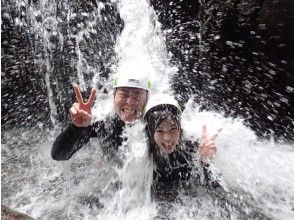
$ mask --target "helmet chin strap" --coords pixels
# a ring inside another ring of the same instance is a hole
[[[124,123],[127,125],[131,125],[129,126],[136,124],[138,122],[142,121],[142,119],[140,118],[137,119],[131,122],[127,121]]]
[[[141,116],[142,116],[142,112],[138,112],[137,115],[138,116],[137,119],[131,122],[127,121],[125,121],[125,124],[130,125],[136,124],[138,122],[142,122],[143,120]]]

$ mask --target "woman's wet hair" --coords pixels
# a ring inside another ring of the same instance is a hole
[[[176,125],[177,129],[181,130],[181,115],[180,110],[176,107],[172,105],[162,104],[164,105],[159,105],[154,107],[148,111],[144,118],[147,123],[146,126],[146,131],[149,141],[151,148],[155,147],[156,145],[154,138],[154,134],[156,129],[164,120],[168,118],[172,120],[175,125]]]

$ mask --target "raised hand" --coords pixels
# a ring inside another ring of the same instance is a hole
[[[202,136],[200,142],[200,144],[198,150],[198,155],[200,156],[200,160],[203,162],[208,162],[212,160],[216,154],[217,148],[215,144],[215,140],[218,135],[221,131],[223,129],[219,129],[218,132],[211,137],[208,137],[207,132],[205,124],[202,129]]]
[[[73,124],[78,127],[86,127],[90,125],[91,125],[92,116],[91,112],[93,104],[95,100],[96,94],[96,90],[93,88],[92,88],[90,96],[87,102],[84,102],[83,99],[80,89],[80,88],[77,84],[73,84],[74,91],[76,96],[77,102],[73,104],[69,111],[70,113],[71,119]]]

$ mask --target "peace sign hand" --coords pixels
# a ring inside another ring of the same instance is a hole
[[[79,101],[73,104],[69,111],[70,113],[71,119],[73,124],[78,127],[86,127],[90,125],[91,125],[92,116],[91,113],[92,107],[95,100],[96,94],[96,90],[93,88],[92,87],[91,93],[87,102],[84,102],[83,99],[80,89],[80,87],[76,84],[74,82],[73,86],[77,101]]]
[[[202,131],[202,135],[198,151],[198,155],[200,156],[200,160],[203,162],[208,162],[212,160],[215,156],[217,149],[215,145],[215,140],[218,135],[221,131],[223,129],[219,129],[217,133],[211,137],[208,137],[206,129],[206,127],[204,124]]]

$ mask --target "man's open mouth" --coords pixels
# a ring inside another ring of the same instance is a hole
[[[129,108],[122,108],[122,110],[121,110],[124,114],[131,115],[136,115],[137,111],[135,110],[133,110]]]

